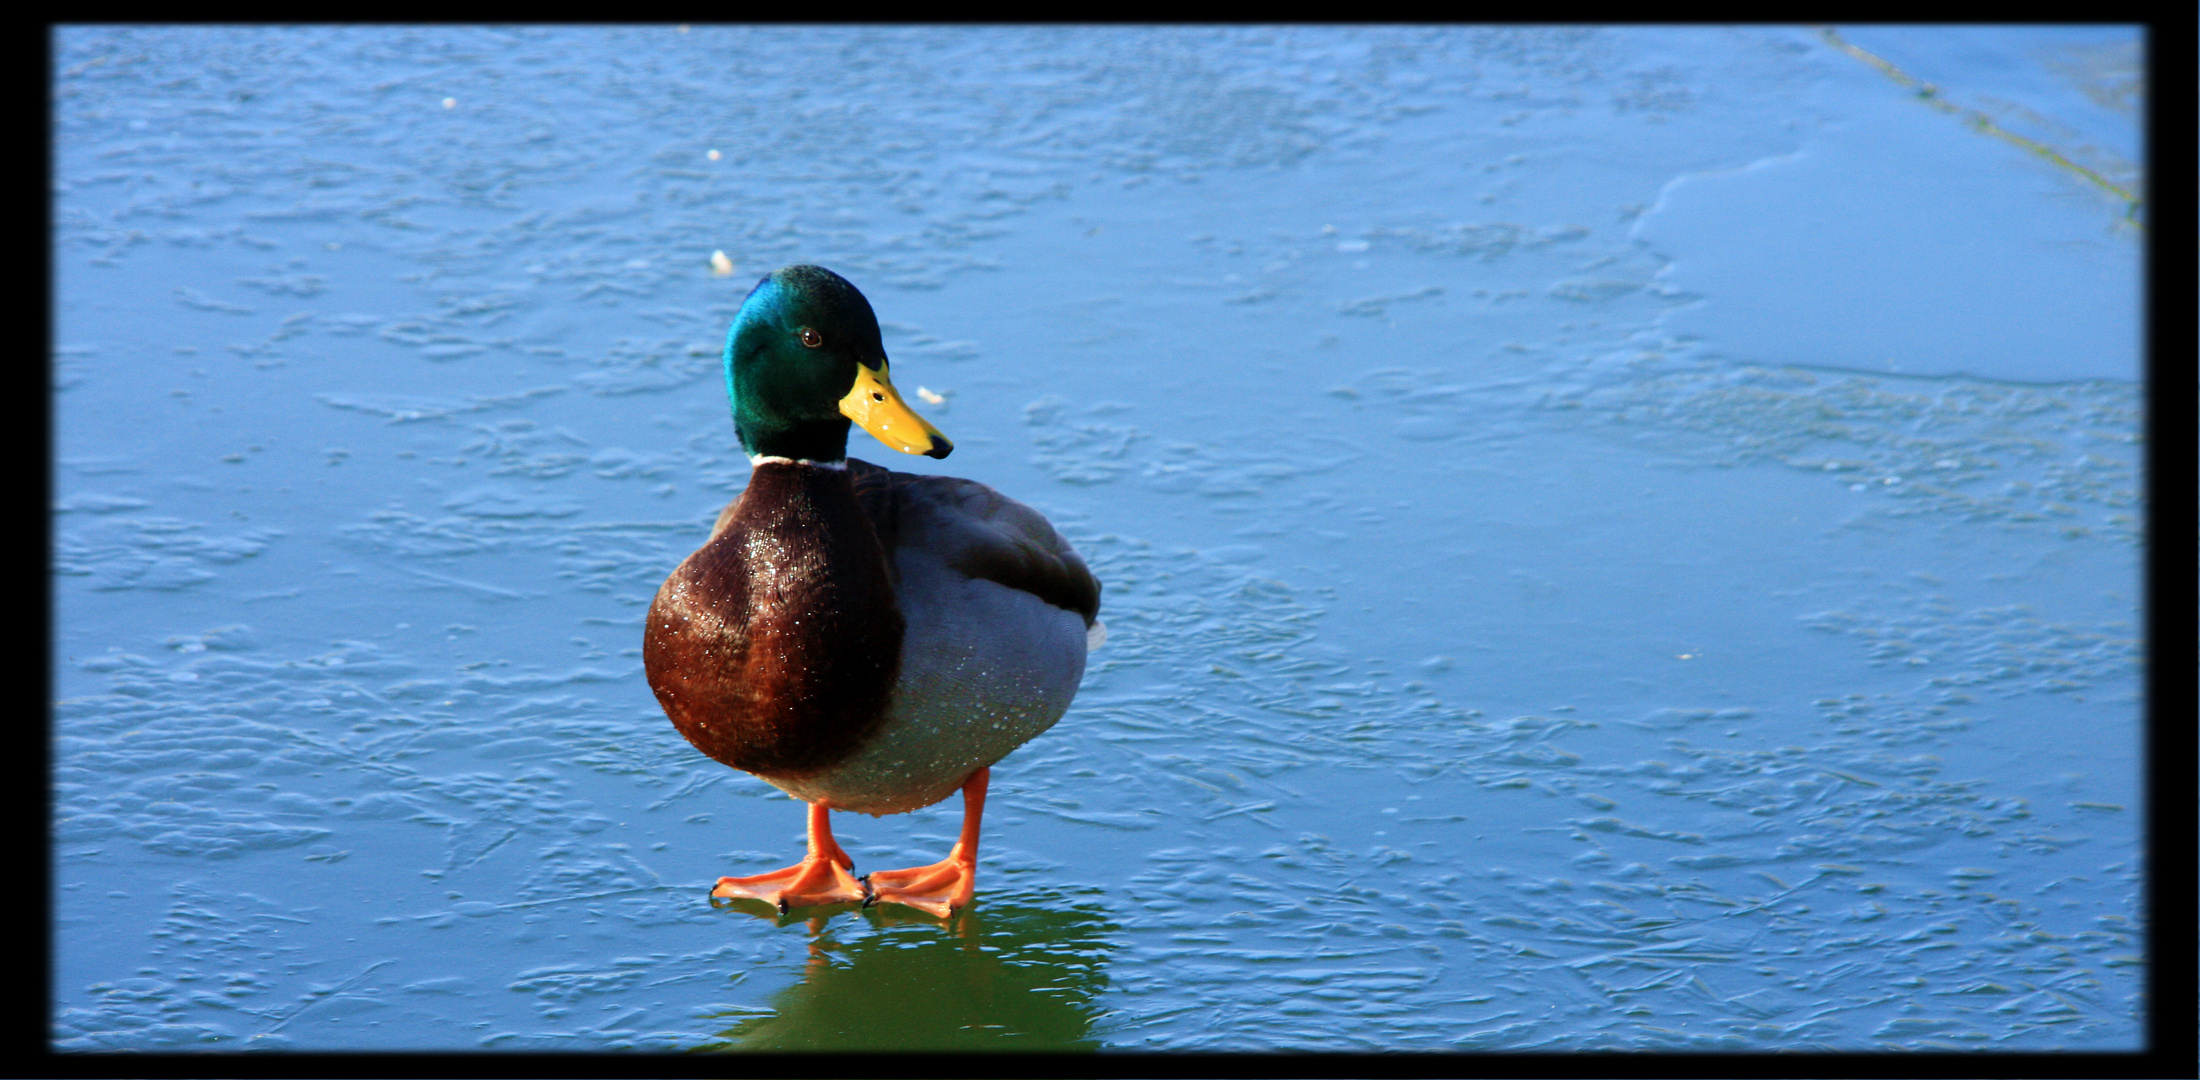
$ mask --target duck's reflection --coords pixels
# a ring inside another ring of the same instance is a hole
[[[1099,903],[1052,890],[988,894],[947,922],[898,906],[821,908],[778,919],[783,925],[806,921],[811,937],[802,980],[775,995],[774,1014],[744,1018],[702,1050],[1094,1050],[1099,1045],[1089,1036],[1115,926]],[[729,906],[776,918],[760,901],[738,901]],[[854,912],[862,921],[850,922],[842,913]]]

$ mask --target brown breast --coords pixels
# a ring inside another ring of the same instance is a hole
[[[642,653],[649,684],[675,727],[702,752],[725,764],[764,776],[797,777],[818,773],[854,755],[882,724],[898,669],[904,627],[883,550],[843,471],[788,463],[759,464],[723,527],[666,580],[650,609]]]

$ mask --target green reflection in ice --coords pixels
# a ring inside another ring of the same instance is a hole
[[[1118,929],[1100,904],[1051,890],[981,895],[973,908],[946,922],[893,906],[861,910],[862,923],[831,923],[828,913],[782,920],[786,924],[807,922],[811,938],[802,980],[775,995],[773,1013],[741,1019],[700,1051],[787,1050],[850,1051],[899,1050],[1095,1050],[1099,1044],[1089,1033],[1099,1010],[1094,1003],[1108,982],[1102,970]],[[739,908],[764,912],[760,903]]]

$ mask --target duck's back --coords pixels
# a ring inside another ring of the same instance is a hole
[[[847,464],[856,493],[885,551],[904,625],[900,668],[884,721],[864,747],[846,761],[820,775],[772,782],[800,798],[873,814],[896,813],[932,804],[956,790],[974,769],[991,765],[1059,720],[1077,691],[1099,605],[1100,585],[1068,542],[1037,512],[973,480],[893,472],[852,458]]]

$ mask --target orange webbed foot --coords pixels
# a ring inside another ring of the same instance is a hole
[[[828,857],[810,857],[795,865],[761,875],[720,878],[711,893],[713,897],[758,899],[775,905],[781,913],[797,908],[839,903],[860,903],[867,900],[868,895],[862,884],[850,875],[840,863]]]
[[[969,906],[973,898],[976,872],[975,859],[963,855],[959,845],[948,858],[928,866],[899,870],[873,872],[864,878],[874,896],[868,903],[893,903],[911,906],[943,918]]]
[[[868,903],[870,891],[848,873],[853,861],[831,836],[825,807],[813,805],[810,809],[809,852],[805,859],[792,866],[760,875],[720,878],[710,895],[715,898],[750,898],[773,904],[782,915],[791,909],[841,903]]]
[[[973,898],[977,865],[976,857],[984,800],[989,782],[990,768],[979,768],[963,783],[964,811],[962,834],[946,859],[928,866],[871,873],[864,878],[874,897],[870,903],[895,903],[915,907],[943,919],[969,906]]]

